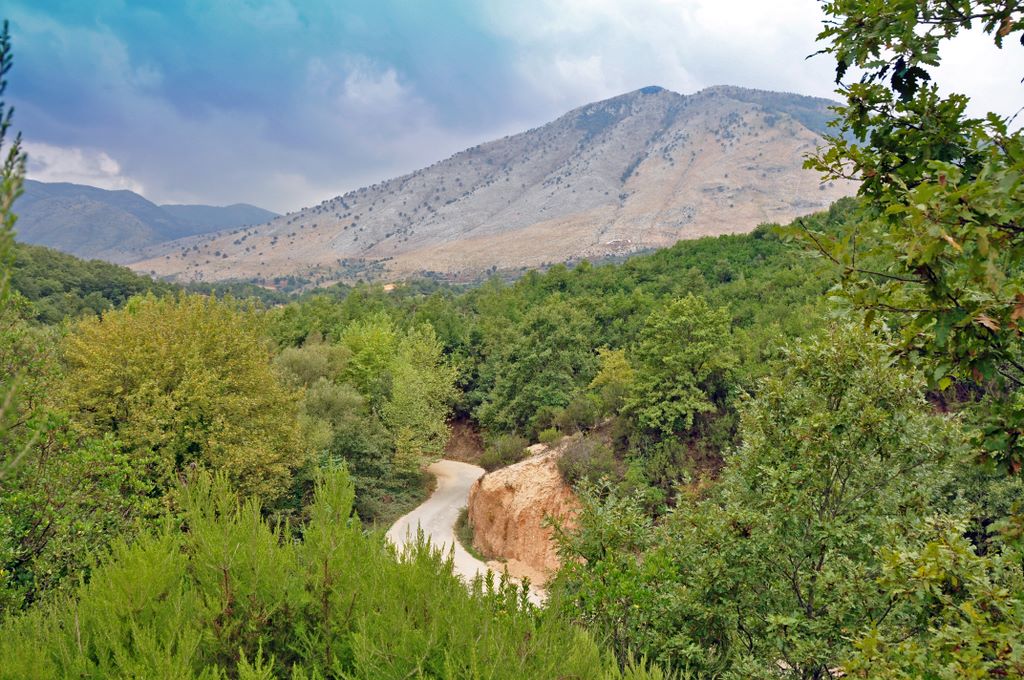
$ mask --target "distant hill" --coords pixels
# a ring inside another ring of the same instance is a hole
[[[492,270],[511,270],[576,259],[616,257],[705,235],[746,232],[763,222],[787,222],[796,216],[820,210],[855,190],[851,183],[820,183],[817,173],[802,169],[803,158],[820,144],[832,103],[825,99],[731,87],[714,87],[686,97],[655,86],[578,108],[541,127],[471,148],[416,172],[354,191],[259,226],[184,239],[154,247],[152,258],[131,265],[137,269],[186,281],[235,279],[269,281],[290,277],[319,283],[363,277],[396,278],[432,271],[453,279],[471,278]]]
[[[130,190],[112,191],[84,185],[65,183],[48,183],[26,180],[24,193],[17,201],[14,208],[19,217],[16,228],[19,241],[52,247],[81,257],[96,258],[122,263],[139,259],[146,248],[168,241],[244,225],[253,225],[273,219],[277,214],[250,205],[240,204],[223,207],[196,205],[157,205]]]
[[[67,318],[74,318],[83,314],[98,314],[107,309],[121,305],[133,295],[149,293],[164,294],[181,289],[181,287],[140,275],[125,267],[98,260],[85,260],[47,247],[18,243],[14,247],[11,286],[33,304],[31,314],[37,321],[53,324]]]
[[[258,225],[279,216],[278,214],[252,205],[240,203],[222,207],[216,207],[204,205],[185,205],[165,204],[160,207],[174,218],[183,229],[188,229],[191,235],[207,233],[211,231],[230,229],[245,225]]]

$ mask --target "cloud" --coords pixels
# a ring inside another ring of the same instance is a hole
[[[820,9],[811,0],[775,0],[770,3],[745,3],[708,0],[665,1],[649,0],[552,0],[547,2],[503,3],[492,5],[487,17],[489,27],[513,45],[520,72],[533,89],[546,93],[563,93],[562,103],[575,105],[648,85],[660,85],[686,94],[710,85],[731,84],[823,94],[830,92],[830,64],[804,62],[804,57],[814,51],[814,36],[820,27]],[[564,68],[568,64],[600,66],[585,72]]]
[[[406,97],[406,90],[399,84],[396,70],[392,67],[388,67],[381,73],[377,74],[361,69],[351,69],[345,80],[344,95],[347,102],[357,107],[374,111],[387,110],[401,104]]]
[[[126,189],[141,194],[145,193],[145,188],[141,183],[123,173],[121,165],[105,151],[75,147],[61,147],[39,142],[25,140],[23,145],[28,157],[27,174],[29,178],[47,182],[66,182],[90,185],[106,189],[117,190]]]
[[[434,162],[468,146],[545,123],[575,107],[652,84],[687,93],[718,83],[830,96],[834,70],[829,57],[810,58],[822,18],[818,0],[455,0],[416,4],[401,0],[185,0],[177,3],[139,3],[120,0],[7,0],[5,10],[11,18],[16,60],[9,92],[16,105],[15,125],[53,158],[46,167],[92,182],[124,183],[145,188],[147,197],[158,202],[253,203],[280,211],[292,210]],[[1019,99],[1024,52],[1015,44],[1000,53],[986,40],[967,36],[951,45],[938,81],[975,97],[975,110],[1012,114]]]

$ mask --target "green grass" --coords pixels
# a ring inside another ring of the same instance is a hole
[[[430,497],[436,488],[438,480],[430,473],[422,471],[419,483],[399,493],[390,494],[376,500],[373,504],[373,516],[367,518],[367,523],[373,527],[386,530],[401,517],[416,508]]]
[[[465,507],[460,510],[459,516],[455,525],[455,531],[456,537],[469,554],[478,560],[485,562],[491,560],[475,548],[473,541],[474,537],[474,531],[468,520],[468,508]]]

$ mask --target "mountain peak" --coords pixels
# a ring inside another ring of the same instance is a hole
[[[472,279],[494,269],[513,270],[580,258],[601,259],[674,244],[678,239],[748,231],[763,222],[782,222],[824,207],[853,189],[844,184],[821,185],[816,173],[802,169],[803,157],[820,143],[820,131],[830,116],[827,100],[739,88],[716,87],[688,97],[653,85],[616,97],[582,106],[541,127],[473,147],[418,171],[338,196],[256,227],[178,241],[153,249],[151,258],[133,265],[138,269],[185,280],[249,279],[269,284],[280,277],[297,277],[313,284],[360,278],[397,278],[429,272],[458,280]]]

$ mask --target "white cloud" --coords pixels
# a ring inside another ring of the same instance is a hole
[[[64,147],[25,140],[24,147],[28,157],[27,174],[29,178],[47,182],[66,182],[89,185],[112,190],[127,189],[141,194],[145,191],[142,184],[123,173],[121,166],[118,162],[104,151],[77,147]]]
[[[728,84],[820,94],[829,94],[831,67],[825,59],[818,63],[806,63],[803,58],[815,50],[814,37],[821,25],[821,12],[814,0],[774,0],[770,3],[711,0],[555,0],[548,2],[506,3],[491,7],[487,16],[489,28],[513,45],[521,74],[529,87],[563,109],[649,85],[660,85],[686,94],[711,85]]]
[[[389,67],[381,73],[374,73],[364,69],[356,68],[349,73],[345,80],[344,95],[347,102],[359,107],[378,111],[382,109],[386,110],[401,104],[407,98],[407,92],[399,82],[396,70]]]
[[[828,55],[806,58],[822,47],[814,41],[825,19],[818,0],[518,0],[488,6],[487,19],[489,29],[512,44],[527,87],[564,108],[655,83],[686,94],[711,85],[725,84],[833,97],[834,62]],[[944,47],[942,67],[933,75],[946,91],[961,91],[973,98],[975,112],[993,110],[1004,115],[1013,114],[1022,103],[1020,78],[1024,75],[1024,51],[1014,44],[999,52],[988,37],[975,34],[961,36]]]
[[[54,69],[67,69],[70,83],[88,85],[63,94],[18,103],[18,123],[32,141],[30,176],[51,181],[71,181],[143,191],[154,201],[221,203],[247,201],[278,210],[292,209],[431,163],[468,146],[542,124],[575,107],[648,85],[660,85],[685,94],[719,83],[832,97],[834,66],[828,55],[805,59],[819,48],[814,39],[823,24],[819,0],[497,0],[476,5],[483,24],[465,27],[478,33],[470,43],[482,53],[459,53],[457,46],[416,45],[364,47],[346,37],[372,32],[375,13],[357,8],[339,11],[330,46],[289,44],[288,72],[269,74],[268,89],[282,85],[272,78],[289,78],[274,106],[247,105],[242,87],[237,103],[218,96],[193,107],[203,96],[175,99],[175,65],[157,62],[106,23],[64,26],[37,2],[26,0],[14,24],[22,44],[35,43]],[[950,43],[936,78],[946,90],[960,91],[974,98],[973,111],[1012,114],[1021,103],[1024,52],[1015,42],[1000,53],[987,38],[970,35]],[[288,37],[288,31],[304,31],[308,4],[290,0],[186,0],[186,9],[204,26],[229,26],[245,33]],[[439,68],[417,70],[410,58]],[[226,79],[232,70],[211,62],[202,68],[221,68]]]

